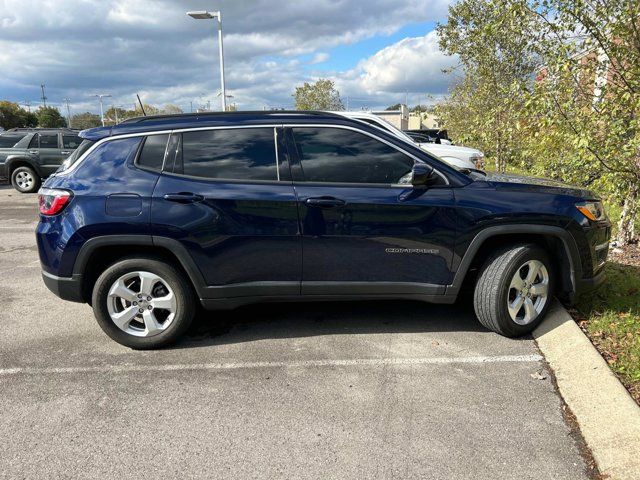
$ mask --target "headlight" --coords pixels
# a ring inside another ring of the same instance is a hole
[[[576,208],[587,218],[592,221],[598,221],[607,219],[606,213],[603,206],[601,202],[597,201],[595,202],[582,202],[576,204]]]

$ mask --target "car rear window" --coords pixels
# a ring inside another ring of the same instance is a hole
[[[182,134],[182,173],[185,175],[215,179],[242,180],[250,181],[257,180],[265,181],[278,180],[273,127],[263,128],[224,129],[188,132]]]
[[[0,136],[0,148],[11,148],[17,144],[20,140],[26,136],[26,134],[20,134],[6,133],[1,135]]]

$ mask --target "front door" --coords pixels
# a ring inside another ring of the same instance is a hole
[[[452,278],[451,265],[455,234],[454,194],[443,176],[442,185],[415,191],[410,184],[412,167],[416,159],[392,144],[367,133],[347,128],[321,127],[292,127],[287,133],[303,234],[303,293],[323,295],[358,294],[388,295],[407,294],[441,294]]]
[[[260,295],[265,296],[296,295],[300,294],[301,266],[301,241],[299,233],[297,207],[288,164],[284,160],[280,162],[276,147],[278,136],[276,127],[246,127],[186,131],[172,135],[163,172],[154,191],[152,203],[152,222],[154,235],[176,239],[185,247],[199,269],[207,285],[207,299]]]

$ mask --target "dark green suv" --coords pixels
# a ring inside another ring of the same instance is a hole
[[[62,163],[80,144],[82,140],[78,135],[78,131],[67,129],[14,129],[0,134],[0,177],[8,177],[16,190],[23,193],[35,192],[39,189],[42,179],[47,177],[57,170]]]

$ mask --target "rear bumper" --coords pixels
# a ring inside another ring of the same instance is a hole
[[[77,274],[70,277],[58,277],[42,270],[42,277],[45,284],[50,291],[62,299],[75,302],[85,303],[82,293],[82,275]]]

